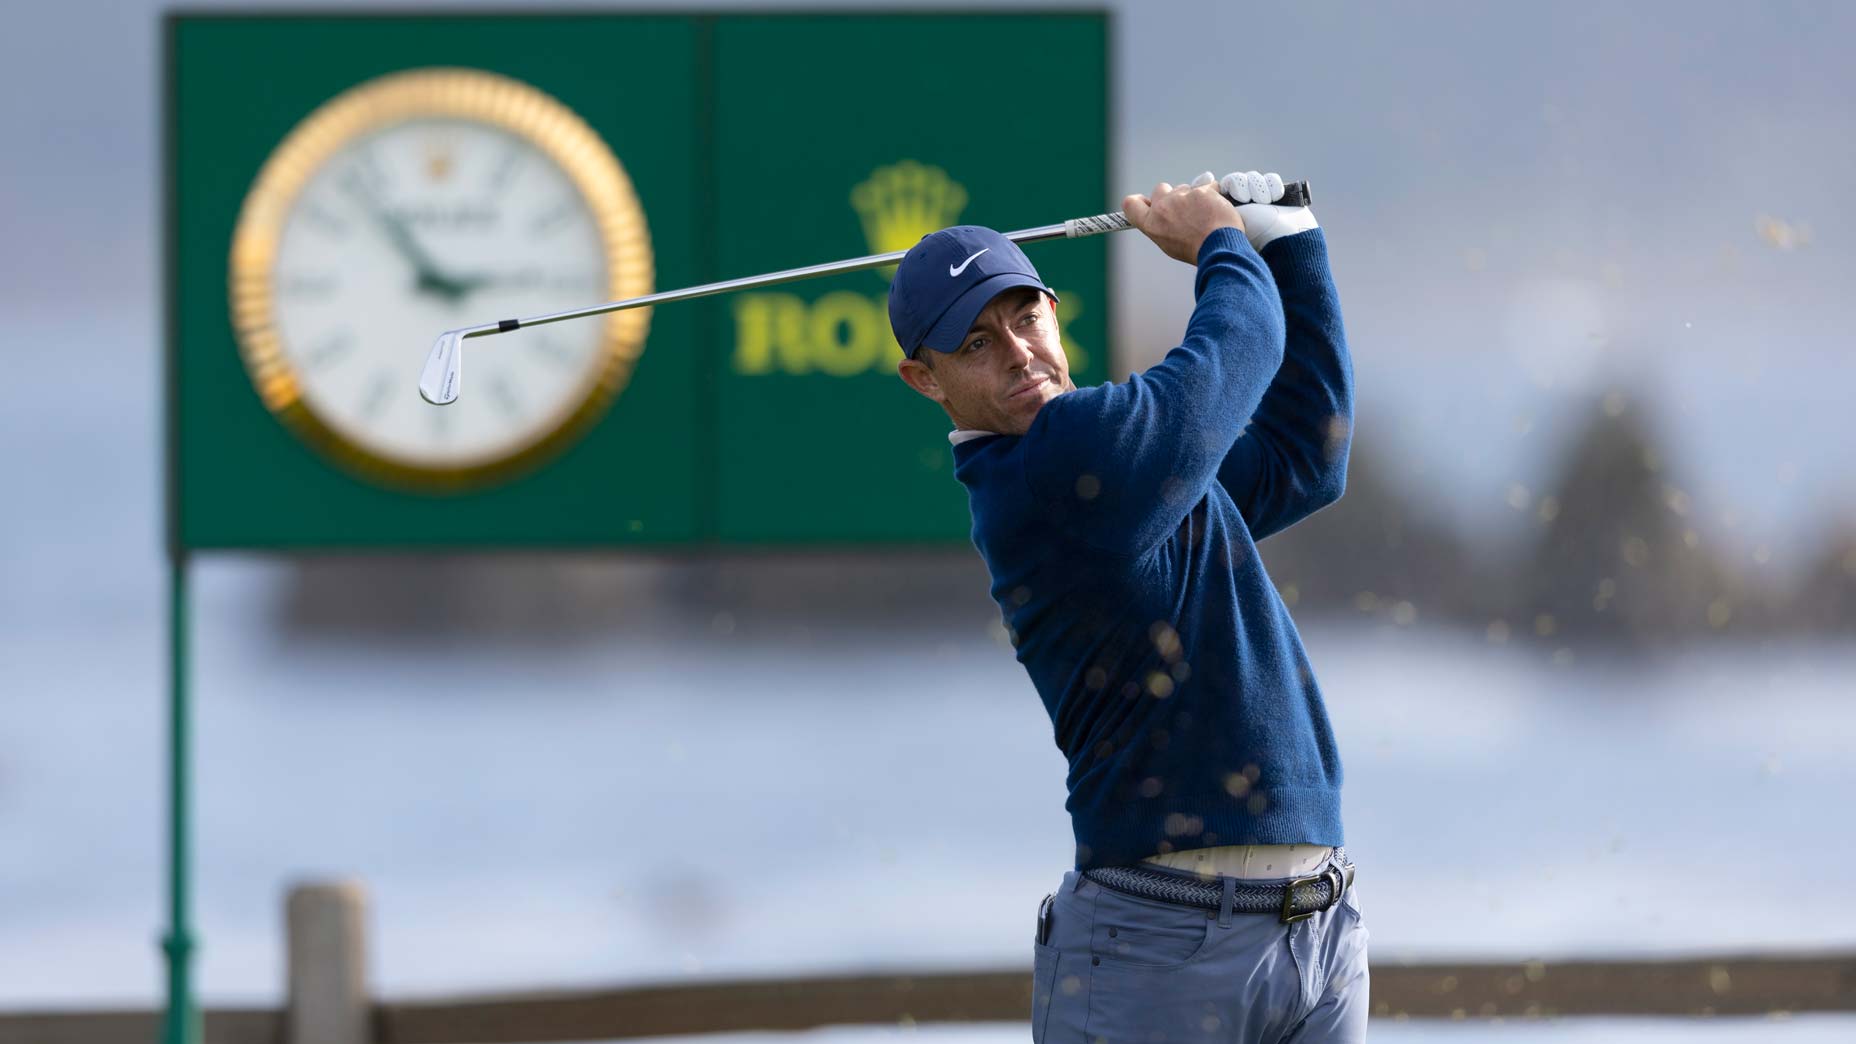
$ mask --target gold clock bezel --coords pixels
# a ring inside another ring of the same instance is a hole
[[[334,154],[358,138],[413,119],[446,118],[483,122],[525,139],[561,168],[593,214],[606,264],[608,300],[645,296],[653,291],[655,272],[647,222],[629,177],[601,136],[567,106],[535,87],[499,74],[467,68],[426,68],[392,73],[355,86],[326,101],[290,131],[264,163],[245,199],[231,243],[229,289],[232,323],[243,363],[264,406],[305,441],[351,471],[388,485],[425,492],[457,492],[497,484],[521,475],[567,447],[593,425],[627,385],[649,328],[650,308],[619,311],[605,317],[599,364],[582,395],[554,414],[537,435],[515,446],[440,467],[394,457],[344,435],[311,408],[301,393],[299,373],[284,352],[275,322],[274,267],[286,219],[305,185]],[[428,344],[407,345],[409,396]]]

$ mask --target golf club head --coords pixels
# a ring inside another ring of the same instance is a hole
[[[426,401],[434,405],[448,405],[458,398],[461,379],[461,356],[464,330],[448,330],[439,336],[427,357],[419,381],[419,392]]]

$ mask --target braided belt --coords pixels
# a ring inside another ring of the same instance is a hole
[[[1339,866],[1330,865],[1316,875],[1294,879],[1282,884],[1260,885],[1223,877],[1209,882],[1134,866],[1097,868],[1083,871],[1083,877],[1104,887],[1137,897],[1221,912],[1228,893],[1233,913],[1276,913],[1283,924],[1302,920],[1335,906],[1354,881],[1355,865],[1344,860]]]

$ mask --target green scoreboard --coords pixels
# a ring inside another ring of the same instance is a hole
[[[1017,229],[1108,210],[1109,22],[1101,11],[1001,14],[457,15],[409,16],[186,14],[169,17],[166,138],[171,531],[178,549],[853,544],[965,540],[967,498],[952,477],[947,418],[900,383],[885,305],[890,270],[876,270],[527,330],[469,343],[462,400],[437,408],[418,398],[416,380],[430,342],[444,329],[908,247],[926,232],[957,223]],[[1098,238],[1026,248],[1059,296],[1063,337],[1079,385],[1105,379],[1110,325],[1105,244]]]

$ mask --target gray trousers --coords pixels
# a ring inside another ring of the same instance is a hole
[[[1048,914],[1048,941],[1034,943],[1033,1044],[1348,1044],[1365,1040],[1369,1002],[1367,936],[1354,889],[1349,889],[1337,906],[1289,925],[1270,914],[1234,914],[1221,926],[1217,912],[1130,896],[1098,885],[1073,870],[1065,875]]]

